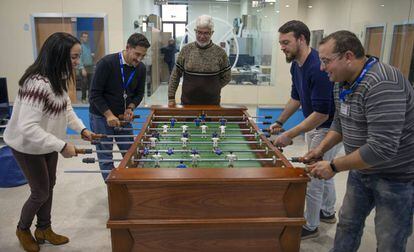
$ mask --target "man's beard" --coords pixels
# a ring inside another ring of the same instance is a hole
[[[210,41],[206,42],[204,42],[204,43],[197,40],[196,39],[196,43],[201,47],[204,47],[210,44]]]
[[[288,56],[286,53],[285,57],[286,55],[286,62],[289,63],[290,63],[296,59],[297,54],[292,54]]]

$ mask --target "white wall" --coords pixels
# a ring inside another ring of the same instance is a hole
[[[123,36],[125,45],[127,40],[132,33],[137,32],[134,28],[133,22],[137,20],[140,15],[144,15],[149,16],[147,15],[154,14],[160,16],[160,9],[158,5],[154,5],[154,0],[122,0],[123,22],[124,32]]]
[[[386,35],[383,58],[383,62],[388,62],[391,50],[393,29],[393,24],[399,24],[410,21],[414,22],[414,0],[396,0],[390,1],[368,0],[337,0],[333,1],[329,0],[301,0],[307,3],[302,5],[306,14],[305,21],[311,30],[323,29],[325,36],[335,31],[343,29],[349,30],[353,32],[360,38],[364,45],[365,33],[365,27],[372,25],[386,25]],[[310,3],[313,7],[312,9],[306,8]],[[379,6],[384,3],[384,6]],[[410,2],[412,6],[410,7]]]
[[[1,43],[0,52],[0,75],[7,78],[9,92],[9,96],[13,102],[17,93],[18,87],[18,81],[27,67],[34,62],[32,43],[32,31],[33,27],[30,27],[30,15],[33,13],[76,13],[80,14],[103,13],[107,13],[109,40],[109,48],[110,52],[114,52],[123,48],[123,43],[122,39],[123,34],[122,19],[122,2],[115,0],[107,0],[103,1],[99,0],[73,0],[69,1],[47,0],[38,1],[24,0],[0,0],[0,32],[5,36]],[[25,25],[29,28],[24,30]]]

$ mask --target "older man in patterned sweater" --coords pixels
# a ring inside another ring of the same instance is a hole
[[[214,31],[214,25],[211,16],[205,15],[197,17],[195,30],[196,36],[196,41],[189,44],[184,47],[179,54],[177,60],[176,65],[170,77],[168,91],[168,105],[172,106],[176,105],[175,96],[179,83],[181,77],[183,76],[181,103],[184,105],[220,105],[220,97],[221,89],[231,80],[231,67],[225,51],[220,47],[211,41],[211,37]]]

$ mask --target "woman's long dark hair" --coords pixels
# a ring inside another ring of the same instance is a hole
[[[27,79],[37,74],[48,78],[51,84],[53,92],[57,95],[62,95],[63,91],[67,91],[67,81],[73,79],[70,51],[75,44],[80,44],[80,41],[75,37],[70,34],[62,32],[57,32],[48,37],[44,43],[35,62],[27,68],[25,72],[19,81],[19,85],[22,87]]]

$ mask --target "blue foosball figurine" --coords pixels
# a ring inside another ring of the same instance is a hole
[[[170,126],[173,127],[175,126],[176,119],[175,118],[171,118],[170,121]]]
[[[219,148],[215,148],[214,151],[215,154],[220,155],[224,152]]]
[[[180,162],[177,166],[176,168],[187,168],[187,166],[182,162],[184,161],[180,161]]]
[[[167,155],[169,155],[170,156],[174,154],[174,149],[172,148],[168,148],[167,153],[166,151]]]
[[[225,126],[226,125],[227,119],[223,118],[222,117],[219,121],[220,125]]]
[[[193,154],[199,154],[199,152],[194,148],[191,150],[191,154],[195,155]]]
[[[148,147],[144,147],[144,149],[142,151],[142,155],[145,156],[149,155],[149,148]]]
[[[189,138],[189,134],[186,130],[183,134],[182,132],[182,137],[185,138]]]
[[[218,134],[219,133],[216,132],[212,133],[212,138],[218,138]]]
[[[202,120],[199,118],[197,118],[193,121],[195,122],[195,126],[198,127],[200,126]]]

